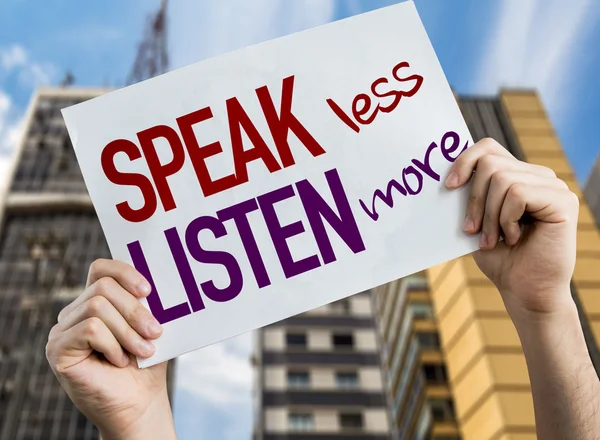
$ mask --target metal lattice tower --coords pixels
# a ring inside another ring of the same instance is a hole
[[[168,68],[167,33],[167,0],[161,0],[160,9],[154,14],[149,15],[144,35],[138,47],[136,58],[132,69],[127,80],[127,86],[148,79],[166,72]]]

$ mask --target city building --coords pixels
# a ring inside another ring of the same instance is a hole
[[[363,292],[351,297],[287,319],[255,332],[256,346],[254,359],[255,367],[255,417],[254,440],[294,440],[307,439],[330,440],[338,439],[373,440],[390,439],[383,379],[380,364],[380,346],[376,331],[370,292]]]
[[[373,289],[369,311],[373,313],[373,321],[361,328],[357,322],[345,321],[345,330],[348,334],[369,330],[374,322],[381,366],[388,416],[386,422],[377,409],[380,430],[389,427],[389,436],[394,439],[429,440],[532,440],[536,438],[532,398],[526,364],[518,336],[495,287],[479,270],[471,256],[466,256]],[[324,396],[320,371],[328,371],[328,389],[332,389],[332,365],[345,365],[349,358],[339,353],[328,339],[339,331],[339,319],[334,313],[340,306],[336,303],[257,331],[255,388],[256,410],[255,439],[373,438],[339,434],[340,418],[351,400],[339,397],[334,401]],[[496,97],[458,97],[459,105],[474,139],[492,137],[502,144],[517,158],[550,167],[580,198],[577,263],[571,287],[573,296],[578,307],[587,344],[597,372],[600,366],[598,343],[600,339],[600,270],[600,235],[593,217],[541,102],[535,91],[505,90]],[[303,401],[297,398],[295,371],[303,372]],[[296,328],[306,335],[300,351],[293,346]],[[357,401],[356,413],[373,411],[373,407]],[[363,428],[375,429],[367,417],[363,416]],[[327,335],[325,343],[318,343],[318,335]],[[376,378],[375,368],[370,363],[369,374]],[[364,368],[356,361],[354,368]]]
[[[50,369],[45,358],[45,347],[49,330],[56,321],[57,313],[83,291],[90,263],[99,257],[111,257],[86,189],[59,109],[96,96],[105,91],[62,88],[39,90],[30,104],[24,126],[24,135],[16,153],[7,194],[0,195],[0,438],[15,440],[85,440],[98,438],[98,431],[71,403]]]
[[[394,439],[459,439],[459,434],[454,411],[453,398],[448,384],[446,367],[441,349],[426,273],[421,272],[375,288],[373,297],[382,343],[382,363],[387,383],[389,418],[391,422],[391,431]]]
[[[584,194],[588,204],[596,221],[597,226],[600,228],[600,155],[596,161],[595,165],[591,171],[585,186]]]

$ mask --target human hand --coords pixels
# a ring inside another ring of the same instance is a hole
[[[480,234],[480,249],[474,255],[475,260],[481,270],[499,289],[509,313],[515,322],[523,316],[551,315],[573,307],[573,303],[570,291],[570,282],[574,269],[576,254],[576,240],[578,209],[578,198],[549,168],[519,161],[493,139],[484,139],[468,149],[458,157],[451,167],[446,183],[447,188],[457,188],[472,180],[471,192],[463,229],[467,234]]]
[[[99,429],[104,440],[119,439],[155,438],[166,439],[175,438],[172,417],[166,387],[166,362],[146,369],[138,369],[134,355],[146,358],[151,356],[156,349],[150,341],[159,337],[162,332],[161,326],[150,313],[137,299],[147,296],[150,292],[150,285],[134,268],[123,262],[101,259],[95,261],[90,267],[86,288],[82,294],[60,312],[57,323],[50,331],[46,354],[53,371],[73,402]]]

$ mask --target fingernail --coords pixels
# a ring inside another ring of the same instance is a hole
[[[453,188],[457,186],[458,184],[458,177],[456,173],[455,172],[451,172],[448,176],[446,180],[445,185],[450,188]]]
[[[140,343],[140,347],[141,351],[145,354],[151,355],[154,351],[155,348],[153,344],[150,342],[146,340],[142,340]]]
[[[162,330],[162,326],[154,319],[150,319],[148,323],[148,330],[150,334],[156,335],[160,334]]]
[[[473,230],[475,225],[474,224],[473,220],[468,216],[466,216],[463,223],[463,231],[467,232]]]
[[[480,237],[479,246],[481,248],[483,248],[487,246],[487,244],[488,238],[486,234],[482,232]]]
[[[139,293],[145,296],[151,293],[151,287],[149,283],[144,279],[142,279],[137,285],[137,289]]]

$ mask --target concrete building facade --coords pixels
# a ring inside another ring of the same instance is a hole
[[[354,296],[279,322],[256,332],[254,397],[255,401],[255,426],[253,436],[255,440],[292,440],[309,439],[330,440],[351,438],[357,440],[378,440],[389,439],[389,431],[383,379],[380,367],[380,348],[374,323],[371,292],[363,292]]]
[[[377,320],[382,342],[382,370],[386,379],[386,388],[388,392],[388,408],[392,434],[394,439],[424,439],[429,438],[449,440],[459,439],[459,434],[454,409],[453,397],[449,387],[445,362],[441,347],[426,272],[421,272],[378,287],[374,291],[374,300],[378,318]]]
[[[0,438],[15,440],[90,440],[99,438],[97,430],[71,403],[53,374],[45,359],[45,349],[48,333],[60,310],[82,292],[90,263],[97,258],[110,258],[110,254],[92,204],[85,187],[61,114],[60,109],[97,96],[106,91],[62,88],[39,90],[31,101],[25,121],[23,138],[17,149],[13,167],[10,171],[8,192],[0,197]]]

